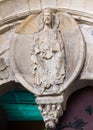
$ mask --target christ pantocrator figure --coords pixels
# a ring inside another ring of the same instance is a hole
[[[47,91],[51,88],[51,90],[56,91],[57,91],[60,85],[63,84],[65,77],[65,56],[64,45],[61,32],[59,29],[53,27],[53,24],[54,20],[52,11],[50,9],[46,9],[43,11],[43,15],[42,24],[43,24],[42,28],[39,32],[34,34],[34,42],[32,46],[31,47],[31,70],[32,82],[33,82],[35,86],[41,86],[42,88],[42,92]]]

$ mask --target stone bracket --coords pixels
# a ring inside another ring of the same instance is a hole
[[[57,123],[58,123],[58,118],[63,115],[64,108],[63,103],[64,99],[63,101],[63,96],[62,95],[60,96],[56,96],[52,97],[54,96],[50,97],[52,96],[42,97],[37,97],[36,99],[36,103],[37,103],[39,107],[38,107],[43,117],[45,123],[45,127],[48,129],[52,129],[55,128]]]

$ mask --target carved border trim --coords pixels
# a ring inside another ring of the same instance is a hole
[[[60,8],[56,10],[66,12],[70,14],[77,20],[84,21],[82,22],[87,22],[87,24],[89,24],[93,25],[93,14],[81,11],[77,10],[70,9],[64,8]],[[8,16],[2,19],[0,19],[0,26],[3,26],[4,24],[11,23],[14,21],[17,21],[25,18],[33,13],[37,13],[36,14],[41,12],[40,8],[39,10],[33,10],[22,12],[17,13],[19,12],[16,13],[18,14],[14,14],[10,16]]]

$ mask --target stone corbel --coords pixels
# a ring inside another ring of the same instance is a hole
[[[42,97],[37,97],[36,99],[36,103],[37,103],[39,107],[38,107],[43,117],[45,124],[45,126],[47,129],[51,129],[56,128],[56,125],[58,122],[59,117],[63,115],[64,107],[63,102],[64,104],[63,96],[62,95],[60,96],[54,96],[50,97],[52,96],[44,97],[46,96]]]

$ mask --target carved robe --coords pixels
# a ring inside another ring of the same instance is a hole
[[[65,57],[64,46],[61,33],[59,30],[55,29],[52,29],[48,30],[43,30],[38,33],[37,32],[34,36],[34,42],[32,46],[31,44],[31,75],[33,80],[32,82],[37,86],[42,86],[46,88],[48,88],[52,86],[62,84],[64,80],[65,76]]]

